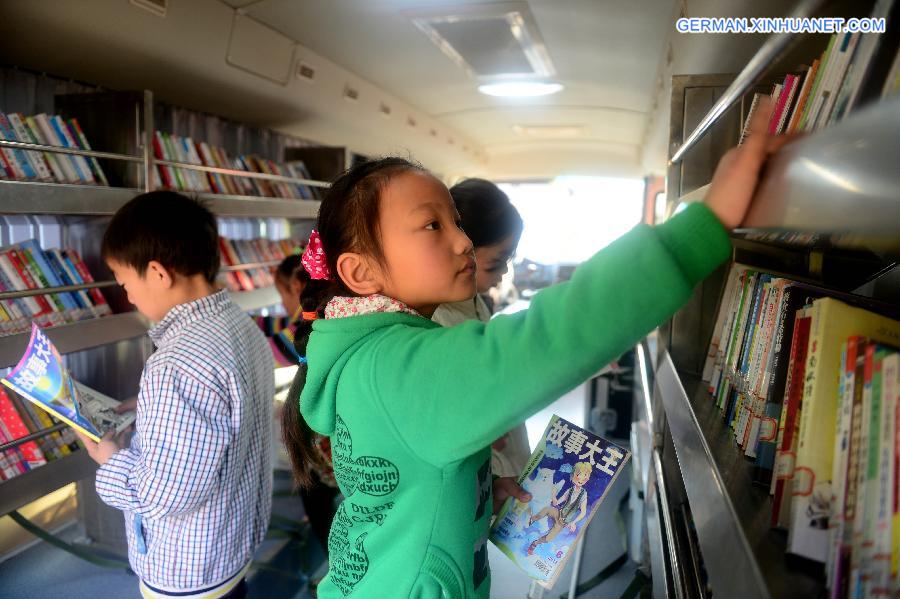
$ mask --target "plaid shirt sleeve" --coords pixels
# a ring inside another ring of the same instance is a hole
[[[140,416],[137,422],[138,449],[132,447],[118,451],[96,473],[96,489],[103,501],[113,507],[153,519],[190,512],[202,505],[214,490],[224,455],[231,441],[230,410],[227,400],[219,393],[170,365],[162,365],[144,374],[139,404]]]

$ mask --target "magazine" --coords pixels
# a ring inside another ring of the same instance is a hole
[[[554,415],[518,481],[521,486],[533,496],[527,504],[510,497],[504,504],[491,527],[490,540],[517,565],[546,588],[551,588],[609,489],[630,458],[629,451]]]
[[[32,334],[24,354],[18,364],[0,382],[15,392],[97,442],[109,431],[122,432],[135,420],[135,412],[120,413],[114,411],[119,402],[73,380],[64,365],[57,349],[36,324],[32,323]]]

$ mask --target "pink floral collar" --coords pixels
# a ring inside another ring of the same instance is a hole
[[[405,304],[394,299],[380,294],[375,294],[365,297],[356,297],[336,296],[329,301],[325,309],[325,318],[329,319],[363,315],[374,313],[384,313],[401,312],[421,317],[419,313]]]

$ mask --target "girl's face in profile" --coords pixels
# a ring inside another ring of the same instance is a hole
[[[507,273],[509,261],[514,253],[518,242],[518,237],[512,234],[494,244],[475,248],[476,266],[476,288],[478,293],[484,293],[499,284],[503,276]]]
[[[438,305],[472,298],[475,293],[475,262],[472,243],[459,226],[459,216],[447,189],[441,182],[429,174],[413,171],[394,177],[382,190],[379,220],[379,229],[386,268],[381,269],[381,292],[408,305],[427,317],[431,316]]]
[[[288,317],[293,317],[300,308],[300,296],[303,290],[304,286],[300,281],[293,279],[286,286],[282,280],[276,278],[275,287],[280,297]]]

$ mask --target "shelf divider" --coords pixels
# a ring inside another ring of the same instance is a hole
[[[49,462],[45,465],[0,483],[0,516],[5,515],[70,483],[85,479],[93,475],[97,469],[97,465],[83,449]]]

